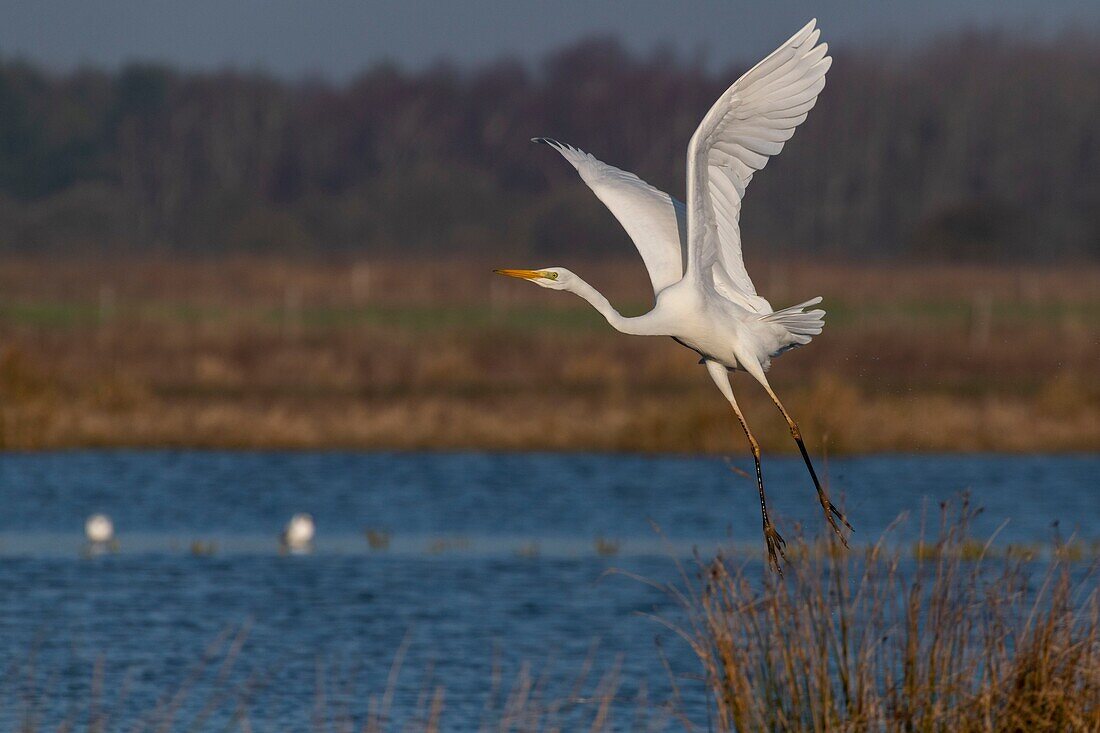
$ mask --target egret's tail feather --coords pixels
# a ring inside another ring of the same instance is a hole
[[[786,329],[791,336],[791,343],[785,346],[784,350],[798,345],[802,345],[810,342],[813,336],[820,334],[823,328],[825,311],[821,309],[816,309],[808,311],[802,310],[808,307],[816,305],[822,302],[822,298],[819,296],[800,304],[781,309],[767,315],[761,316],[761,320],[779,325]]]

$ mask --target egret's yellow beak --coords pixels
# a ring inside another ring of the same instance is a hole
[[[494,272],[501,275],[523,279],[533,279],[546,278],[548,274],[540,271],[522,269],[495,269]]]

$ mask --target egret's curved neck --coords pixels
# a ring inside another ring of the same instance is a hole
[[[623,333],[635,335],[664,335],[656,329],[649,314],[637,317],[623,317],[598,290],[574,275],[576,282],[566,288],[586,301],[596,309],[608,322],[615,329]]]

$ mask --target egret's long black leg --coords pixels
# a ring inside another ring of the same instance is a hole
[[[787,422],[790,432],[798,447],[816,488],[823,511],[832,528],[846,548],[847,541],[835,520],[839,519],[849,531],[855,531],[840,511],[829,499],[827,493],[819,480],[807,451],[798,426],[786,410],[779,399],[765,380],[763,386]]]
[[[785,560],[784,550],[786,545],[784,540],[776,530],[768,515],[762,476],[760,448],[734,398],[725,367],[717,362],[706,361],[707,368],[716,384],[730,404],[749,442],[754,459],[758,491],[762,515],[763,531],[770,562],[778,574],[782,576],[781,558]]]
[[[761,458],[761,452],[758,443],[752,434],[735,400],[731,397],[730,402],[734,412],[749,442],[755,465],[757,484],[762,516],[763,530],[770,561],[777,572],[782,576],[782,568],[779,561],[780,557],[785,559],[784,551],[786,544],[770,520],[767,509],[762,477]]]

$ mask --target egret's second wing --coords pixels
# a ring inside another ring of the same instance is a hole
[[[711,277],[717,290],[730,299],[758,312],[770,312],[771,306],[757,294],[743,263],[739,226],[741,201],[754,173],[764,168],[770,156],[777,155],[813,106],[825,83],[825,75],[831,63],[826,44],[816,44],[820,34],[812,20],[789,40],[737,80],[713,105],[690,140],[688,155],[688,270],[696,276]]]
[[[684,205],[667,194],[646,183],[635,175],[604,163],[580,149],[546,138],[534,138],[533,142],[542,142],[555,148],[575,167],[584,181],[607,207],[624,228],[635,244],[647,268],[655,293],[680,280],[683,273],[681,241],[686,241],[686,215]]]

